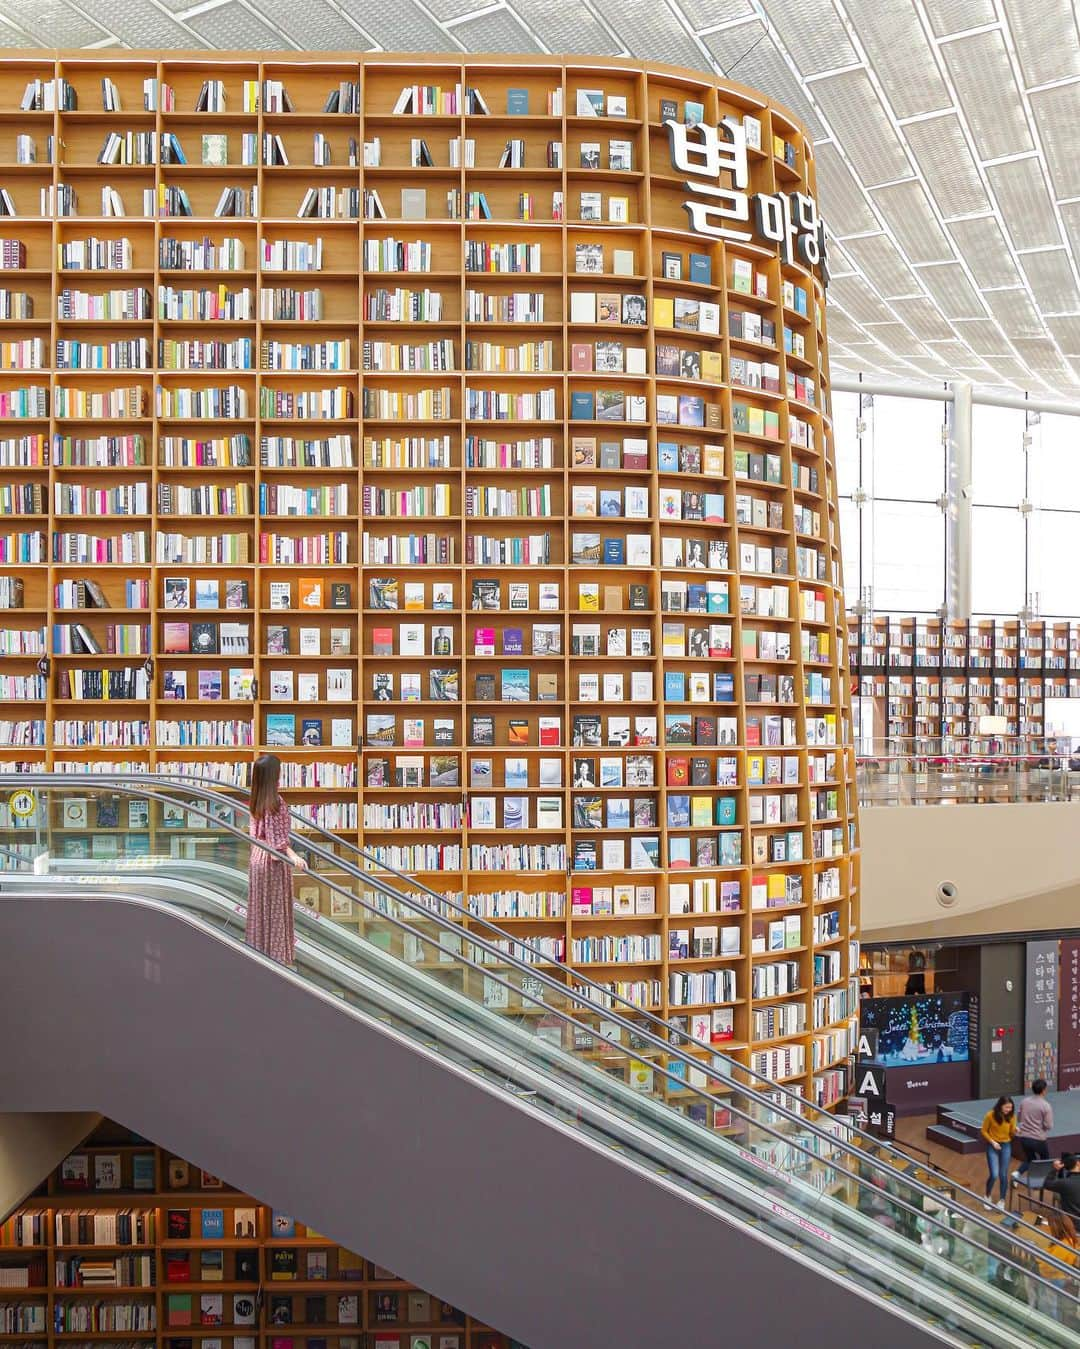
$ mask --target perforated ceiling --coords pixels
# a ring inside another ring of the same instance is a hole
[[[724,73],[769,93],[801,115],[818,140],[819,198],[833,235],[833,369],[851,374],[860,370],[920,381],[959,373],[985,388],[1019,388],[1080,398],[1080,29],[1072,0],[580,0],[304,0],[59,0],[0,0],[0,47],[311,48],[569,52],[632,55]]]

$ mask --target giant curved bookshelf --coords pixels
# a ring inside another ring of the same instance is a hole
[[[845,1092],[856,998],[857,832],[822,276],[745,220],[740,243],[698,231],[730,175],[702,180],[701,131],[686,135],[694,182],[675,163],[679,123],[736,121],[747,138],[747,200],[815,192],[813,148],[793,116],[752,91],[696,73],[624,60],[371,54],[9,53],[0,64],[4,246],[0,460],[10,510],[0,563],[0,595],[22,606],[3,614],[3,764],[189,767],[241,779],[258,749],[281,753],[291,803],[548,952],[738,1058],[828,1104]],[[98,163],[112,131],[134,134],[121,156],[173,136],[187,163]],[[145,845],[195,853],[211,839],[176,820],[148,820]],[[74,827],[70,850],[109,853],[115,823]],[[47,137],[62,145],[62,162],[46,162]]]

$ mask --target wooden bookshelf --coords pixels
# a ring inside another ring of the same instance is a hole
[[[872,725],[874,739],[895,741],[897,752],[918,752],[941,743],[976,754],[993,748],[1012,753],[1041,752],[1045,734],[1045,699],[1080,697],[1080,621],[1070,619],[1029,621],[993,619],[947,620],[892,615],[848,616],[848,660],[853,689],[860,701],[865,734]],[[986,730],[986,718],[1002,719],[1002,729]]]
[[[0,1333],[0,1338],[23,1349],[48,1349],[71,1342],[156,1349],[365,1349],[515,1349],[517,1342],[382,1268],[169,1153],[106,1122],[0,1228],[0,1325],[30,1326]],[[141,1329],[99,1330],[127,1317]],[[77,1324],[92,1311],[94,1318],[85,1329],[59,1329]],[[71,1183],[71,1175],[86,1172],[88,1188]],[[131,1215],[130,1232],[119,1225],[123,1214]],[[112,1188],[95,1185],[100,1174]]]
[[[6,620],[39,638],[4,660],[26,699],[0,720],[1,762],[80,768],[191,766],[243,781],[254,752],[281,753],[289,802],[443,892],[535,938],[601,982],[827,1104],[843,1094],[856,994],[857,834],[822,278],[766,242],[734,243],[694,231],[663,118],[734,119],[749,131],[747,191],[768,196],[816,188],[812,146],[791,116],[755,92],[687,71],[614,59],[243,53],[8,54],[0,64],[0,101],[10,132],[35,135],[39,161],[4,176],[18,215],[0,221],[19,261],[4,283],[33,302],[32,318],[0,322],[7,360],[43,353],[39,368],[0,371],[0,390],[35,415],[9,421],[1,453],[32,511],[7,530],[41,538],[0,570],[23,579],[23,606]],[[110,131],[175,136],[188,163],[99,164],[95,161]],[[131,670],[131,701],[73,705],[71,672]],[[67,624],[81,621],[104,652],[108,625],[125,622],[133,656],[58,652]],[[15,115],[30,80],[66,80],[78,107]],[[98,582],[113,609],[61,610],[62,582]],[[427,114],[401,110],[403,89],[414,79],[449,93]],[[216,624],[219,649],[191,655],[174,623]],[[133,369],[74,370],[78,342]],[[257,214],[223,219],[212,212],[233,186]],[[222,82],[225,111],[193,111],[210,81]],[[82,533],[109,562],[64,560]],[[115,189],[128,214],[101,217],[103,186]],[[393,557],[394,539],[414,534],[427,551]],[[102,79],[114,81],[122,110],[102,111]],[[308,191],[333,218],[297,218]],[[167,847],[198,855],[199,837],[179,831]],[[75,189],[77,214],[57,214],[64,186]],[[61,162],[42,163],[47,134],[64,148]],[[140,214],[175,208],[183,191],[193,215]],[[231,368],[174,368],[213,356]],[[259,81],[259,107],[244,101],[245,81]],[[150,820],[147,848],[170,837]],[[333,90],[349,112],[322,112]]]

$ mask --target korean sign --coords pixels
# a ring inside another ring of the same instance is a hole
[[[690,127],[669,118],[666,122],[673,166],[688,177],[685,186],[692,195],[684,204],[693,232],[735,242],[749,242],[755,238],[778,244],[784,262],[797,263],[818,272],[824,285],[828,283],[825,230],[814,199],[802,192],[749,195],[749,167],[745,133],[741,124],[725,119],[718,127],[699,124]]]
[[[1058,1022],[1058,943],[1054,941],[1026,942],[1025,1050],[1024,1073],[1025,1086],[1038,1077],[1044,1077],[1053,1091],[1057,1086]]]
[[[1080,940],[1069,939],[1061,941],[1061,981],[1059,1045],[1058,1088],[1062,1090],[1080,1089]]]

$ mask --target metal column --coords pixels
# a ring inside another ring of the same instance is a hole
[[[965,619],[970,617],[972,604],[972,387],[971,381],[951,381],[953,397],[947,406],[946,475],[946,608],[948,618]]]

